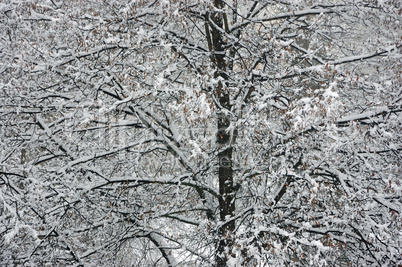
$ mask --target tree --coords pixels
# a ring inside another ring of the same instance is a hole
[[[1,246],[0,261],[2,265],[48,265],[187,266],[344,265],[397,265],[402,263],[400,246],[401,176],[401,64],[400,4],[395,1],[318,1],[164,1],[42,1],[4,1],[1,5],[1,77],[0,238]]]

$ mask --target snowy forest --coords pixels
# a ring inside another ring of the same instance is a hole
[[[0,0],[0,266],[291,266],[402,266],[402,154],[402,3],[394,0],[101,0]]]

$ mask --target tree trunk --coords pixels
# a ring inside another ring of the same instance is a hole
[[[209,33],[209,26],[206,27],[208,42],[211,46],[213,55],[211,58],[216,67],[215,78],[220,78],[220,81],[215,89],[214,93],[217,98],[219,106],[218,108],[217,139],[219,150],[218,156],[219,164],[218,176],[219,182],[219,207],[221,226],[219,230],[219,239],[217,244],[216,265],[222,267],[227,265],[228,256],[230,255],[234,241],[232,235],[235,228],[235,221],[230,221],[229,223],[225,223],[228,219],[234,216],[235,206],[234,198],[235,190],[233,184],[233,178],[232,157],[233,151],[231,134],[227,131],[230,125],[230,116],[228,112],[231,108],[229,92],[225,85],[225,81],[229,79],[226,72],[225,51],[223,47],[222,33],[223,25],[223,13],[218,11],[212,13],[210,17],[206,17],[208,23],[211,29],[211,37]],[[223,9],[223,2],[220,0],[214,0],[215,9]],[[209,19],[214,23],[209,24]]]
[[[220,149],[221,149],[218,155],[219,163],[219,192],[220,196],[219,199],[220,219],[223,224],[219,231],[220,238],[217,249],[217,254],[216,258],[217,266],[227,266],[226,262],[232,249],[233,241],[232,233],[233,233],[235,226],[235,221],[231,221],[228,223],[223,223],[230,218],[233,217],[235,209],[234,195],[235,191],[233,185],[232,153],[233,151],[232,145],[230,142],[231,137],[227,130],[230,124],[230,117],[221,113],[218,120],[218,135],[217,139]],[[219,98],[220,103],[224,102],[225,96]]]

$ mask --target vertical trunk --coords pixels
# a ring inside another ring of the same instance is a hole
[[[220,150],[218,155],[219,163],[219,169],[218,173],[219,177],[219,190],[220,196],[219,200],[220,218],[221,222],[225,222],[229,218],[233,217],[235,209],[233,180],[232,157],[233,148],[230,143],[230,134],[226,131],[230,124],[230,116],[220,113],[218,120],[218,135],[217,139]],[[227,256],[231,253],[233,242],[232,234],[235,228],[235,221],[232,221],[223,225],[219,230],[219,234],[220,238],[217,249],[217,254],[216,258],[217,266],[227,266]],[[220,104],[225,103],[228,96],[223,96],[219,98]]]
[[[227,261],[232,249],[233,243],[233,239],[232,235],[235,228],[235,222],[223,223],[228,219],[234,216],[235,207],[234,196],[235,190],[233,184],[233,179],[232,158],[233,150],[231,142],[231,134],[227,130],[230,125],[230,116],[226,111],[231,109],[229,92],[224,83],[228,78],[226,71],[225,53],[223,45],[223,21],[224,13],[216,11],[211,14],[210,18],[207,15],[206,20],[211,19],[213,23],[209,25],[211,30],[211,36],[209,33],[209,27],[206,26],[208,42],[213,54],[212,59],[216,67],[215,78],[221,78],[219,83],[215,90],[215,95],[219,102],[218,120],[217,127],[218,127],[217,138],[218,145],[220,150],[218,155],[219,163],[218,177],[219,181],[219,205],[220,219],[223,225],[219,230],[219,240],[217,244],[216,265],[220,267],[227,266]],[[223,9],[223,2],[219,0],[214,1],[215,8],[219,9]],[[207,20],[207,25],[209,24]]]

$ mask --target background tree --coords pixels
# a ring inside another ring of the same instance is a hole
[[[1,20],[0,189],[0,264],[5,265],[67,265],[167,266],[343,265],[401,265],[401,187],[400,182],[401,140],[400,5],[395,1],[334,1],[195,1],[4,1],[0,4]]]

